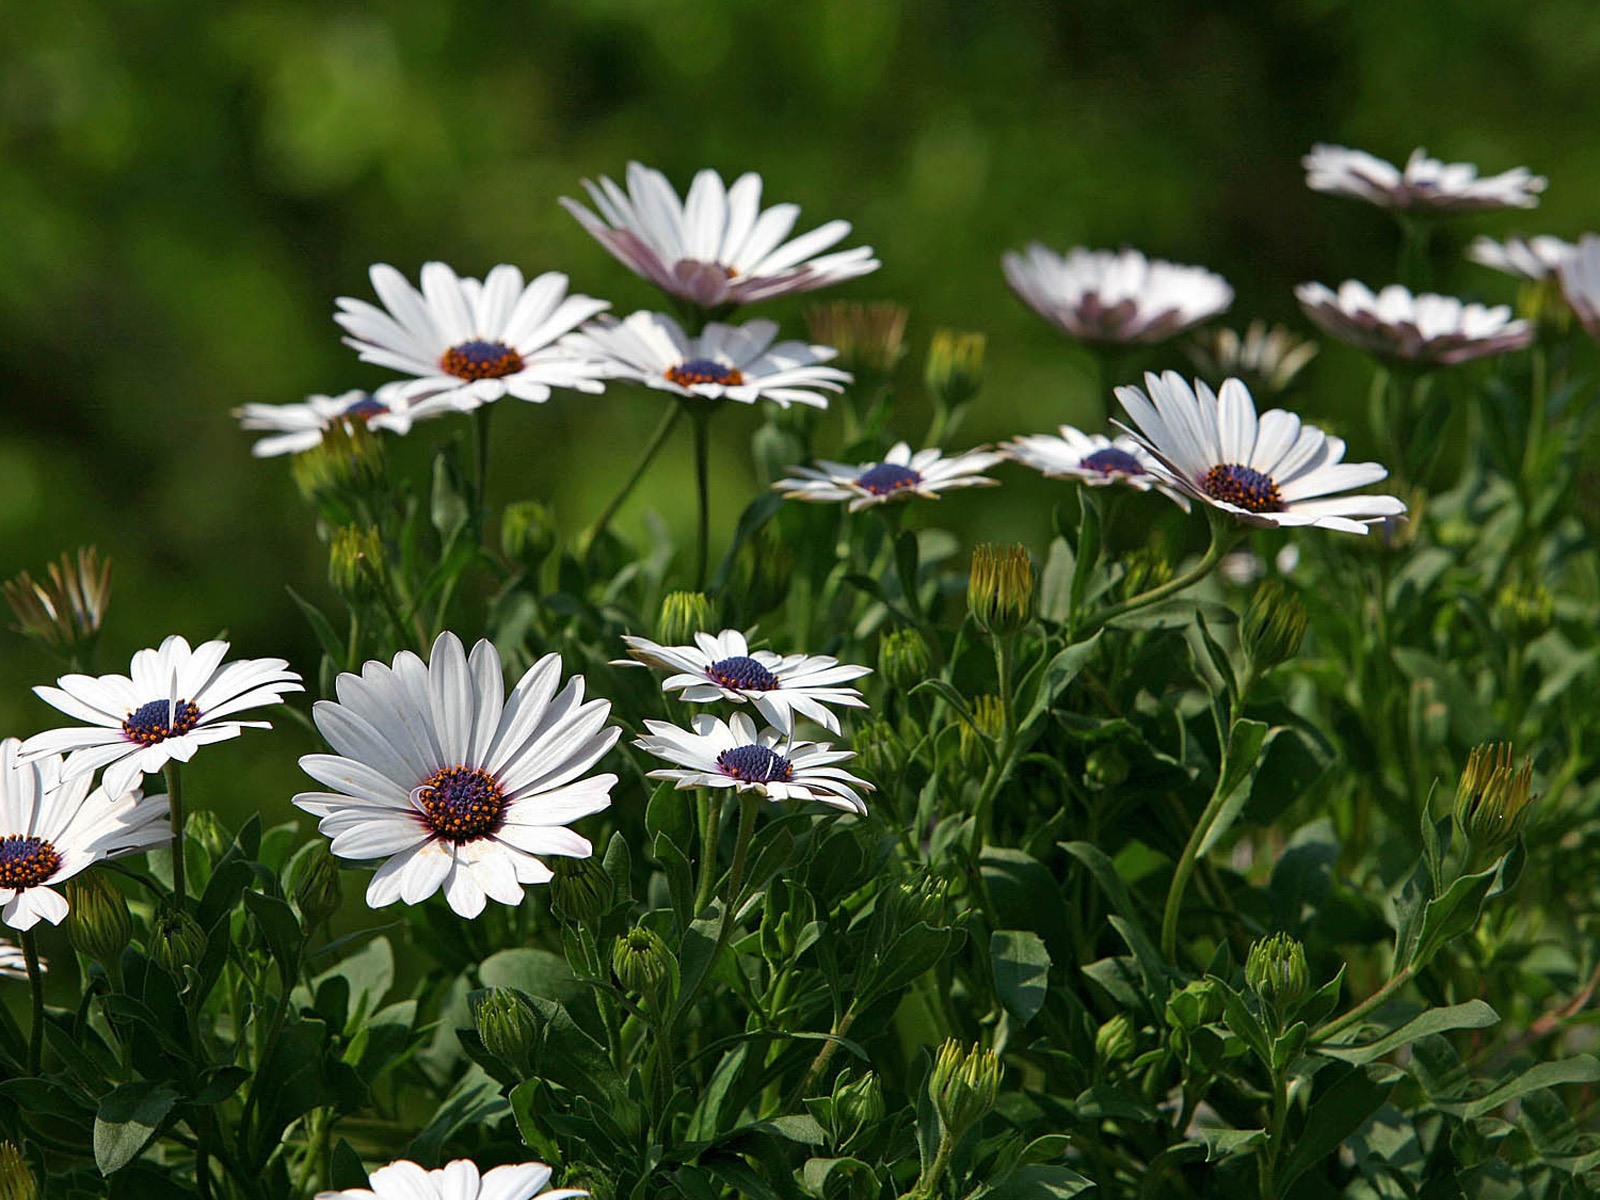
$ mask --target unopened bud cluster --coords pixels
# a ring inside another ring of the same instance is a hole
[[[329,549],[329,580],[334,591],[348,602],[354,604],[366,603],[378,597],[382,592],[385,557],[381,540],[375,528],[347,524],[334,532]]]
[[[40,1200],[37,1180],[20,1148],[14,1143],[8,1140],[0,1143],[0,1200]]]
[[[206,949],[206,936],[196,920],[186,912],[170,904],[164,904],[157,909],[152,922],[150,949],[152,956],[161,967],[180,981],[186,979],[186,969],[198,969]]]
[[[934,333],[927,358],[925,380],[936,401],[947,409],[952,409],[972,399],[981,388],[987,337],[981,333],[939,329]]]
[[[945,1042],[939,1052],[929,1078],[929,1094],[943,1126],[953,1138],[957,1138],[988,1115],[994,1108],[1003,1069],[997,1054],[977,1046],[967,1048],[952,1039]]]
[[[127,902],[122,893],[99,873],[91,871],[72,878],[66,886],[71,915],[68,925],[69,938],[74,949],[92,960],[105,964],[116,964],[132,939],[132,921]]]
[[[921,633],[911,627],[889,631],[880,641],[878,659],[879,672],[886,686],[895,693],[903,693],[930,678],[932,671],[932,656],[928,645]]]
[[[968,587],[969,609],[978,625],[987,632],[1000,636],[1014,634],[1027,625],[1033,616],[1034,577],[1027,549],[1019,544],[1007,547],[990,544],[980,544],[974,548]]]
[[[1512,745],[1486,743],[1473,748],[1459,780],[1455,809],[1455,822],[1474,848],[1487,852],[1499,850],[1520,834],[1532,801],[1532,762],[1525,758],[1520,765],[1514,764]]]
[[[592,855],[584,858],[561,856],[552,859],[553,876],[550,883],[552,908],[563,919],[590,926],[597,925],[610,909],[615,893],[614,881],[599,860]]]
[[[972,722],[961,722],[958,733],[960,759],[971,770],[978,770],[988,762],[989,754],[984,750],[985,745],[991,748],[998,743],[1004,732],[1004,706],[999,696],[982,694],[972,701]]]
[[[533,1012],[514,990],[498,987],[490,989],[478,1000],[474,1014],[474,1021],[479,1037],[485,1048],[521,1074],[527,1075],[531,1069],[531,1058],[538,1041],[539,1025]]]
[[[532,574],[555,549],[557,539],[554,515],[546,504],[537,501],[525,500],[508,504],[501,515],[501,547],[507,558]]]
[[[703,592],[675,591],[667,594],[662,601],[656,625],[656,636],[663,645],[692,644],[694,635],[701,632],[709,632],[720,627],[713,604]]]
[[[384,464],[381,441],[363,425],[335,423],[325,431],[322,443],[293,457],[291,471],[297,486],[307,501],[318,503],[348,494],[365,494],[382,483]]]
[[[1246,964],[1246,981],[1264,1004],[1281,1013],[1291,1010],[1305,994],[1309,985],[1309,972],[1303,945],[1291,936],[1278,932],[1258,940],[1249,949]]]
[[[648,1004],[660,1004],[668,998],[672,987],[673,961],[669,950],[659,935],[647,927],[636,926],[617,939],[613,952],[612,967],[618,979],[627,990],[639,996]]]
[[[319,840],[308,844],[291,862],[286,876],[287,888],[306,925],[310,927],[326,921],[337,912],[342,902],[342,888],[338,867],[326,844]]]
[[[89,648],[98,636],[109,601],[111,565],[95,548],[86,546],[47,565],[44,581],[37,581],[25,570],[0,586],[17,622],[16,630],[50,649],[69,656]]]
[[[1299,653],[1307,627],[1307,613],[1304,603],[1292,589],[1279,581],[1274,580],[1263,584],[1254,593],[1243,620],[1243,640],[1252,665],[1260,673],[1291,660]]]

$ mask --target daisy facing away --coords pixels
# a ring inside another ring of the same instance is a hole
[[[1421,147],[1413,151],[1403,169],[1364,151],[1328,144],[1317,144],[1302,160],[1308,187],[1314,191],[1362,200],[1380,207],[1402,211],[1448,213],[1536,207],[1548,181],[1522,166],[1493,176],[1479,177],[1477,166],[1465,163],[1446,163],[1428,156]]]
[[[1388,285],[1375,294],[1359,281],[1349,280],[1334,291],[1319,283],[1300,284],[1294,292],[1305,314],[1326,332],[1377,356],[1430,365],[1446,366],[1521,349],[1530,344],[1536,331],[1530,321],[1514,318],[1508,305],[1486,306],[1432,293],[1413,294],[1401,285]]]
[[[132,657],[129,676],[69,674],[57,680],[57,687],[34,687],[35,693],[53,707],[88,724],[51,730],[28,738],[21,747],[24,762],[68,750],[61,778],[72,779],[104,767],[103,786],[114,796],[130,790],[143,774],[159,772],[169,761],[188,762],[201,746],[237,737],[245,728],[271,728],[269,722],[234,720],[239,712],[281,702],[285,694],[304,690],[300,677],[280,658],[248,659],[223,663],[230,643],[210,640],[193,649],[183,637],[172,634],[158,648],[141,650]]]
[[[631,657],[649,666],[675,672],[662,682],[663,692],[679,691],[684,702],[709,703],[721,700],[752,704],[765,721],[787,734],[792,733],[796,715],[814,720],[837,735],[841,725],[829,705],[863,708],[867,705],[856,688],[840,686],[871,673],[871,668],[841,663],[833,657],[818,655],[781,655],[765,650],[750,651],[745,635],[734,629],[715,634],[696,633],[694,646],[666,647],[641,637],[623,636]]]
[[[1226,310],[1233,301],[1233,289],[1221,276],[1203,268],[1148,259],[1137,250],[1098,251],[1076,246],[1064,256],[1036,241],[1024,253],[1010,252],[1001,259],[1007,283],[1023,302],[1065,334],[1084,341],[1115,344],[1161,342]]]
[[[787,740],[779,730],[769,728],[759,733],[747,714],[735,713],[727,723],[710,714],[698,714],[687,731],[664,721],[645,720],[650,736],[638,738],[634,746],[676,765],[648,772],[648,777],[674,781],[678,790],[702,787],[755,791],[771,801],[794,800],[816,801],[860,815],[868,812],[860,793],[872,790],[872,785],[835,765],[855,758],[853,751],[833,750],[830,744]]]
[[[243,430],[267,433],[252,445],[253,457],[271,457],[308,451],[321,444],[328,431],[337,424],[349,429],[357,422],[403,434],[409,431],[411,419],[396,394],[401,385],[390,382],[372,393],[354,389],[338,396],[310,395],[303,402],[282,404],[248,403],[232,411]]]
[[[832,348],[795,341],[775,342],[779,326],[770,320],[753,320],[741,326],[712,322],[696,337],[690,337],[672,317],[650,312],[637,312],[621,320],[603,317],[589,323],[566,343],[576,352],[604,364],[610,377],[632,381],[687,397],[754,403],[765,398],[786,408],[793,402],[824,408],[829,404],[825,392],[839,392],[852,379],[848,373],[825,364],[836,355]]]
[[[1048,478],[1072,480],[1093,487],[1122,484],[1139,491],[1159,490],[1188,512],[1189,500],[1166,485],[1152,470],[1152,457],[1136,439],[1128,435],[1111,438],[1103,434],[1088,434],[1070,425],[1060,425],[1058,435],[1021,435],[1002,445],[1001,449],[1010,460],[1036,470]]]
[[[316,1200],[567,1200],[591,1194],[581,1189],[541,1190],[551,1177],[552,1167],[536,1162],[501,1166],[482,1173],[471,1160],[459,1159],[439,1169],[429,1170],[410,1160],[397,1160],[370,1173],[368,1187],[317,1193]]]
[[[345,343],[358,351],[361,359],[416,377],[398,388],[396,409],[412,408],[415,416],[430,416],[446,411],[469,411],[508,395],[534,402],[547,401],[554,386],[594,393],[604,391],[601,371],[557,344],[562,337],[609,306],[607,302],[567,292],[568,276],[550,271],[526,283],[520,269],[504,263],[492,269],[483,281],[459,276],[446,264],[431,261],[422,267],[420,292],[390,265],[373,265],[369,277],[383,307],[349,297],[338,299],[335,320],[346,332]]]
[[[1313,525],[1358,534],[1367,534],[1370,523],[1406,512],[1404,503],[1390,495],[1332,495],[1381,481],[1389,472],[1377,463],[1342,463],[1345,444],[1285,410],[1274,409],[1258,416],[1247,388],[1237,379],[1226,380],[1217,394],[1199,380],[1193,387],[1174,371],[1158,376],[1146,373],[1144,390],[1134,386],[1117,387],[1116,394],[1134,425],[1128,429],[1156,459],[1170,483],[1193,498],[1257,527]]]
[[[388,665],[370,660],[360,674],[342,673],[336,681],[337,701],[319,701],[312,709],[316,725],[336,753],[302,756],[301,768],[329,790],[296,794],[292,803],[317,817],[334,855],[349,859],[385,859],[367,888],[367,904],[378,909],[399,900],[413,905],[442,889],[451,908],[463,918],[477,917],[489,899],[512,906],[522,901],[524,885],[547,883],[553,872],[537,855],[590,857],[591,843],[565,826],[608,807],[615,774],[584,776],[614,744],[621,732],[607,725],[609,701],[585,701],[582,675],[561,684],[561,660],[553,653],[534,663],[507,697],[499,654],[488,640],[479,641],[468,656],[456,634],[445,632],[436,639],[428,662],[405,650]]]
[[[786,498],[821,503],[848,501],[849,512],[912,497],[938,499],[941,491],[976,486],[995,486],[999,482],[980,474],[1003,460],[1005,456],[982,446],[947,458],[937,447],[912,452],[907,442],[895,444],[881,461],[854,466],[820,459],[815,467],[790,467],[792,475],[771,485]]]
[[[109,791],[105,786],[92,790],[89,774],[64,779],[60,755],[48,755],[27,763],[20,760],[18,739],[0,740],[0,922],[25,932],[42,920],[58,925],[70,911],[67,899],[54,889],[94,863],[164,843],[171,837],[167,796],[144,797],[139,790]]]

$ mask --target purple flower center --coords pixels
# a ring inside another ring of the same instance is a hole
[[[143,705],[128,715],[122,723],[123,734],[130,740],[145,746],[149,746],[188,733],[198,722],[200,713],[196,705],[189,701],[154,700]]]
[[[438,837],[460,845],[497,832],[502,825],[506,803],[504,794],[496,778],[480,768],[453,765],[435,772],[414,794],[414,801],[421,811],[423,823]]]
[[[375,416],[382,415],[390,411],[388,406],[371,394],[367,394],[345,409],[343,416],[367,420]]]
[[[469,381],[505,377],[523,370],[524,362],[521,355],[503,342],[474,339],[461,343],[446,350],[440,359],[440,366],[444,373]]]
[[[36,837],[11,835],[0,839],[0,888],[21,889],[45,883],[61,866],[61,856],[50,842]]]
[[[747,656],[733,656],[713,663],[706,669],[707,676],[713,681],[730,690],[753,691],[771,691],[779,686],[779,679],[754,658]]]
[[[1079,469],[1095,471],[1104,474],[1143,475],[1147,473],[1136,457],[1127,451],[1114,447],[1106,447],[1092,453],[1081,460]]]
[[[669,381],[683,387],[702,385],[740,386],[745,378],[737,368],[704,358],[693,358],[666,370],[665,376]]]
[[[908,488],[913,488],[922,481],[922,475],[909,467],[890,463],[879,463],[863,471],[858,475],[856,483],[874,496],[889,495]]]
[[[791,761],[764,745],[752,744],[723,751],[717,756],[716,764],[723,773],[739,781],[751,783],[788,782],[793,778],[793,767]]]
[[[1200,480],[1200,486],[1211,497],[1253,513],[1281,512],[1286,509],[1278,488],[1270,476],[1249,467],[1238,464],[1223,464],[1212,467]]]

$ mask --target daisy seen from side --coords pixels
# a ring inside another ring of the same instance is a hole
[[[252,445],[253,457],[269,457],[301,453],[321,445],[327,432],[337,424],[350,431],[358,423],[402,434],[408,432],[413,419],[404,402],[397,394],[401,385],[390,382],[373,392],[351,390],[337,396],[311,395],[300,403],[278,404],[251,403],[236,408],[232,413],[244,430],[267,434]]]
[[[560,657],[552,652],[533,665],[507,696],[499,654],[488,640],[479,641],[468,656],[456,634],[445,632],[434,643],[428,662],[406,650],[389,664],[369,660],[359,675],[344,672],[336,681],[337,701],[319,701],[313,708],[314,723],[336,753],[302,756],[301,768],[329,790],[299,793],[292,803],[315,816],[336,857],[359,860],[383,859],[366,891],[367,904],[376,909],[398,901],[416,905],[440,889],[456,914],[473,919],[490,899],[512,906],[523,900],[524,886],[547,883],[553,872],[538,856],[590,857],[592,844],[566,825],[608,807],[615,774],[586,775],[615,743],[621,731],[606,726],[611,704],[603,699],[584,701],[584,677],[575,675],[562,686]]]
[[[1493,176],[1480,176],[1475,164],[1447,163],[1428,156],[1423,148],[1414,149],[1403,169],[1366,151],[1328,144],[1317,144],[1302,160],[1308,187],[1317,192],[1362,200],[1387,209],[1416,212],[1450,213],[1536,207],[1548,181],[1522,166]]]
[[[1101,434],[1089,434],[1069,425],[1060,425],[1058,434],[1021,435],[1002,445],[1001,450],[1013,461],[1037,471],[1049,478],[1073,480],[1095,488],[1119,484],[1141,491],[1158,490],[1188,511],[1189,499],[1167,486],[1153,471],[1151,456],[1135,438],[1125,434],[1114,438]]]
[[[1342,462],[1346,444],[1281,408],[1258,415],[1248,390],[1238,379],[1226,379],[1217,393],[1202,381],[1190,383],[1171,370],[1162,375],[1146,374],[1144,388],[1125,386],[1114,390],[1133,424],[1123,427],[1140,441],[1164,469],[1170,483],[1192,497],[1247,524],[1261,527],[1309,525],[1364,535],[1372,522],[1405,512],[1405,505],[1393,495],[1333,495],[1380,481],[1389,474],[1381,464]]]
[[[367,1188],[320,1191],[315,1200],[567,1200],[591,1194],[581,1189],[542,1190],[552,1176],[552,1167],[536,1162],[499,1166],[482,1173],[470,1160],[458,1159],[439,1169],[429,1170],[410,1160],[397,1160],[370,1173]]]
[[[56,729],[29,737],[22,745],[23,760],[69,751],[62,777],[68,780],[104,767],[103,786],[114,796],[130,790],[142,775],[160,771],[169,761],[188,762],[201,746],[234,738],[247,728],[271,728],[269,721],[235,719],[238,713],[282,702],[285,695],[303,690],[300,676],[281,658],[244,659],[223,663],[230,643],[214,639],[192,649],[183,636],[171,635],[158,648],[142,649],[132,657],[129,676],[69,674],[57,680],[57,687],[39,686],[33,691],[54,708],[89,724]]]
[[[694,717],[689,731],[663,721],[645,720],[649,735],[635,740],[634,746],[675,765],[648,772],[648,777],[673,781],[680,790],[701,787],[753,791],[772,801],[794,800],[815,801],[863,816],[867,811],[861,793],[873,788],[838,765],[856,757],[852,751],[834,750],[830,744],[791,740],[774,727],[759,731],[747,715],[736,712],[727,723],[708,713]]]
[[[870,273],[880,266],[869,246],[825,253],[850,233],[851,225],[836,219],[788,241],[801,210],[788,202],[761,209],[762,178],[747,172],[728,186],[714,169],[698,171],[686,196],[681,200],[664,173],[631,161],[626,169],[626,191],[607,177],[583,182],[596,211],[565,197],[560,202],[609,252],[632,271],[668,293],[707,310],[735,306],[825,287]]]
[[[1551,234],[1529,237],[1511,236],[1500,242],[1480,235],[1467,246],[1466,257],[1471,261],[1528,282],[1541,282],[1557,275],[1562,265],[1578,249],[1575,245]]]
[[[1035,241],[1023,253],[1009,252],[1001,259],[1005,277],[1012,290],[1034,311],[1069,336],[1085,341],[1112,344],[1161,342],[1225,311],[1233,303],[1233,289],[1221,276],[1203,268],[1148,258],[1137,250],[1104,251],[1075,247],[1063,255]]]
[[[1004,456],[983,446],[947,457],[936,447],[913,452],[907,442],[896,443],[880,461],[853,465],[819,459],[815,467],[792,466],[790,477],[773,482],[772,487],[786,498],[821,503],[848,502],[849,511],[854,512],[877,505],[913,498],[937,499],[942,491],[977,486],[995,486],[999,482],[980,474],[1003,460]]]
[[[1579,322],[1590,336],[1600,340],[1600,236],[1590,233],[1583,235],[1574,251],[1558,270],[1563,295]]]
[[[1434,366],[1445,366],[1526,348],[1536,333],[1532,322],[1514,317],[1506,305],[1486,306],[1432,293],[1413,294],[1401,285],[1389,285],[1375,293],[1358,281],[1348,280],[1336,291],[1316,282],[1297,286],[1295,295],[1307,317],[1325,331],[1361,349],[1381,357]]]

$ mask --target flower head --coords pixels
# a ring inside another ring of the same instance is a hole
[[[137,790],[112,791],[103,786],[91,791],[89,774],[64,777],[60,755],[49,755],[30,762],[21,761],[19,741],[11,737],[0,742],[0,920],[18,930],[29,930],[42,919],[57,925],[69,913],[69,903],[55,888],[94,863],[162,843],[169,838],[167,797],[145,797]]]
[[[454,411],[468,411],[508,395],[537,403],[549,399],[552,386],[597,393],[603,390],[603,372],[558,343],[560,339],[607,307],[607,302],[567,292],[567,276],[550,271],[525,284],[521,270],[502,263],[481,280],[460,277],[444,263],[430,262],[422,268],[420,292],[393,267],[379,263],[370,269],[371,282],[384,308],[353,298],[340,298],[335,319],[346,331],[345,343],[358,350],[361,358],[416,378],[399,386],[386,398],[395,416],[416,419]]]
[[[775,482],[772,487],[788,498],[822,503],[848,501],[851,513],[879,504],[916,497],[937,499],[941,491],[974,486],[993,486],[998,482],[979,474],[1002,460],[1004,456],[981,447],[948,457],[935,447],[912,453],[908,442],[895,444],[881,461],[854,466],[820,459],[815,467],[791,467],[792,476]]]
[[[1001,450],[1012,460],[1037,471],[1049,478],[1068,479],[1093,487],[1121,484],[1143,492],[1155,487],[1187,511],[1190,505],[1186,497],[1166,486],[1152,470],[1153,459],[1138,440],[1125,434],[1112,438],[1102,434],[1088,434],[1070,425],[1060,425],[1058,435],[1021,435],[1002,445]]]
[[[276,405],[256,403],[246,404],[232,411],[243,429],[269,434],[254,443],[250,452],[256,457],[269,457],[292,453],[297,454],[321,445],[326,434],[336,425],[349,432],[359,424],[403,434],[408,432],[414,416],[397,396],[401,384],[389,383],[372,392],[352,389],[337,396],[311,395],[302,402]]]
[[[857,688],[842,685],[871,673],[870,668],[840,663],[836,658],[819,655],[781,655],[765,650],[751,651],[743,633],[729,629],[716,634],[695,632],[694,645],[664,646],[640,637],[623,636],[632,658],[658,669],[676,672],[662,682],[663,692],[680,692],[682,700],[693,703],[711,703],[720,700],[751,704],[766,722],[787,733],[793,730],[796,715],[814,720],[836,734],[840,731],[840,722],[829,706],[867,707]]]
[[[52,649],[69,653],[92,645],[99,633],[110,598],[111,563],[93,547],[80,547],[75,555],[65,554],[47,567],[45,581],[38,582],[25,570],[0,585],[18,623],[17,630]]]
[[[132,658],[129,676],[69,674],[57,680],[58,687],[37,686],[34,690],[47,703],[89,725],[62,728],[30,736],[21,748],[25,761],[70,750],[61,777],[69,780],[105,767],[102,783],[109,794],[118,795],[131,789],[142,774],[159,772],[168,761],[188,762],[201,746],[237,737],[245,728],[270,728],[269,722],[232,719],[241,711],[281,702],[285,694],[304,690],[299,676],[278,658],[223,661],[230,644],[212,640],[192,649],[184,638],[172,634],[157,648],[140,650]]]
[[[1284,392],[1319,351],[1316,341],[1300,337],[1283,325],[1268,326],[1263,320],[1252,321],[1243,333],[1227,327],[1198,331],[1185,348],[1201,377],[1218,380],[1232,376],[1240,378],[1256,389],[1273,393]]]
[[[835,356],[832,348],[795,341],[775,342],[778,324],[767,320],[752,320],[741,327],[713,322],[697,337],[689,337],[671,316],[638,311],[624,319],[604,318],[591,322],[565,343],[576,353],[602,364],[608,375],[686,396],[751,403],[764,398],[787,408],[792,402],[825,408],[828,400],[822,392],[840,392],[851,377],[845,372],[824,364]]]
[[[1520,765],[1515,762],[1511,745],[1486,743],[1472,748],[1459,780],[1454,816],[1456,825],[1474,845],[1486,851],[1495,851],[1507,844],[1521,832],[1532,803],[1532,761],[1525,758]]]
[[[1372,484],[1388,476],[1381,464],[1341,462],[1346,444],[1284,410],[1274,408],[1258,417],[1249,391],[1236,379],[1225,380],[1218,394],[1200,380],[1193,386],[1170,370],[1162,376],[1145,375],[1145,390],[1130,386],[1116,388],[1116,394],[1136,428],[1129,428],[1164,469],[1167,481],[1193,498],[1255,526],[1315,526],[1362,534],[1373,521],[1405,511],[1402,501],[1387,495],[1332,496],[1336,493]]]
[[[1541,235],[1528,238],[1513,236],[1500,243],[1483,236],[1476,237],[1466,250],[1466,256],[1476,263],[1529,282],[1541,282],[1557,275],[1561,266],[1576,251],[1576,246],[1552,235]]]
[[[626,169],[627,192],[607,178],[583,183],[599,215],[567,197],[560,202],[620,262],[664,291],[706,309],[741,305],[823,287],[869,273],[880,265],[869,246],[822,254],[850,233],[850,223],[837,219],[786,243],[801,210],[793,204],[780,204],[761,211],[762,177],[748,172],[727,187],[716,170],[700,170],[683,201],[662,173],[632,161]]]
[[[1375,294],[1363,284],[1353,280],[1342,283],[1337,292],[1315,282],[1297,286],[1295,294],[1307,316],[1328,333],[1378,356],[1431,365],[1445,366],[1524,348],[1534,339],[1534,328],[1530,322],[1513,318],[1509,306],[1486,306],[1432,293],[1415,295],[1400,285],[1388,285]]]
[[[634,746],[676,765],[648,772],[649,777],[674,781],[679,789],[703,787],[754,791],[775,802],[785,800],[816,801],[865,816],[866,808],[860,793],[873,787],[836,765],[854,759],[853,751],[833,749],[830,744],[794,741],[773,727],[758,733],[754,722],[743,713],[735,713],[727,723],[708,713],[695,716],[688,731],[662,721],[645,720],[650,736],[638,738]]]
[[[1600,340],[1600,236],[1588,232],[1558,270],[1563,294],[1577,319],[1590,336]]]
[[[1363,200],[1393,210],[1447,213],[1536,207],[1548,181],[1521,167],[1493,176],[1479,177],[1475,164],[1447,163],[1428,157],[1421,147],[1413,151],[1403,170],[1366,152],[1328,144],[1317,144],[1301,161],[1307,173],[1307,186],[1315,191]]]
[[[888,302],[865,303],[850,301],[835,301],[811,306],[804,313],[809,337],[836,350],[839,364],[843,369],[886,376],[895,369],[905,352],[904,340],[909,311],[904,305]]]
[[[553,873],[536,855],[589,856],[593,847],[566,824],[607,808],[615,774],[583,777],[615,743],[620,731],[604,726],[611,709],[608,700],[584,701],[584,680],[576,675],[560,691],[561,659],[553,652],[532,665],[507,698],[499,655],[490,641],[479,641],[468,656],[456,635],[445,631],[435,642],[428,663],[407,650],[389,665],[369,660],[360,674],[342,673],[336,681],[337,701],[319,701],[313,708],[316,725],[336,753],[302,756],[301,769],[334,791],[298,793],[292,803],[320,818],[319,831],[332,839],[331,853],[347,859],[383,859],[366,892],[367,903],[377,909],[399,900],[415,905],[442,888],[453,911],[464,917],[477,917],[489,898],[511,906],[523,900],[523,885],[548,883]]]
[[[1006,253],[1002,263],[1008,284],[1025,303],[1067,335],[1086,341],[1120,344],[1161,342],[1226,310],[1233,301],[1233,290],[1223,278],[1207,269],[1148,259],[1137,250],[1097,251],[1076,247],[1063,256],[1035,241],[1023,253]]]
[[[500,1166],[483,1173],[470,1160],[460,1159],[434,1170],[428,1170],[409,1160],[398,1160],[372,1172],[369,1178],[369,1187],[317,1193],[316,1200],[563,1200],[590,1194],[580,1189],[541,1190],[551,1177],[552,1167],[537,1162]]]

